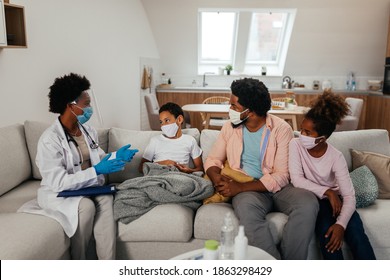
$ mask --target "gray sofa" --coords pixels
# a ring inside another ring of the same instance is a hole
[[[37,215],[15,212],[22,204],[36,197],[36,192],[39,186],[41,176],[35,163],[36,147],[39,136],[50,124],[31,121],[26,121],[23,125],[19,124],[0,128],[0,199],[0,259],[68,259],[70,241],[57,222],[49,218]],[[232,211],[231,205],[226,203],[202,205],[196,212],[178,205],[164,205],[158,206],[129,224],[118,223],[117,259],[168,259],[185,252],[203,247],[205,239],[218,239],[225,212]],[[123,172],[108,175],[108,182],[118,183],[138,175],[137,167],[150,137],[159,133],[158,131],[135,131],[116,128],[99,129],[99,143],[105,151],[114,151],[127,142],[140,151]],[[390,220],[387,215],[390,211],[390,199],[377,199],[373,205],[358,210],[362,218],[367,233],[373,246],[378,259],[390,259]],[[360,130],[362,131],[340,132],[334,133],[329,141],[342,151],[351,167],[350,148],[390,155],[389,135],[386,130]],[[195,129],[189,129],[184,132],[191,134],[199,141],[204,152],[203,159],[207,156],[219,132],[212,130],[203,130],[201,134]],[[281,213],[271,213],[267,216],[275,242],[279,242],[287,216]],[[314,236],[309,247],[309,259],[319,259],[320,255]],[[90,249],[90,257],[94,258],[94,252]],[[348,248],[344,248],[347,253],[348,258]],[[238,225],[236,218],[234,223]]]

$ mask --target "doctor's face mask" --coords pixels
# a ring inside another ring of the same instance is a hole
[[[78,115],[72,110],[73,113],[76,117],[79,123],[80,122],[82,124],[86,123],[91,117],[93,114],[93,108],[90,106],[91,100],[87,92],[83,92],[79,98],[71,103],[73,105],[83,111],[84,112],[80,115]]]

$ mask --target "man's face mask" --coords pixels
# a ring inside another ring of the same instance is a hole
[[[234,125],[238,125],[245,121],[248,117],[248,115],[245,119],[241,120],[241,114],[249,110],[247,109],[242,112],[238,112],[232,109],[230,109],[229,112],[229,118],[232,124]]]
[[[302,146],[308,150],[312,149],[318,145],[321,141],[316,141],[325,137],[322,136],[317,138],[307,136],[300,134],[299,137],[300,143],[301,141]]]
[[[170,138],[175,137],[177,132],[179,128],[179,126],[175,123],[170,124],[161,126],[161,129],[163,133],[165,136]]]

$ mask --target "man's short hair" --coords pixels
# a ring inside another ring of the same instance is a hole
[[[238,97],[238,102],[244,107],[254,112],[259,116],[265,117],[270,109],[271,107],[271,98],[267,87],[260,80],[251,78],[243,78],[245,79],[236,80],[232,82],[231,87],[232,94]]]
[[[184,118],[184,113],[181,107],[177,104],[172,102],[168,102],[160,107],[159,112],[160,113],[166,111],[167,111],[173,115],[174,115],[176,119],[179,115],[182,115]]]

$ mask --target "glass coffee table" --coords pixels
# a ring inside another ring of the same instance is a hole
[[[248,246],[247,256],[246,260],[275,260],[275,258],[271,255],[265,251],[259,248],[252,246]],[[170,259],[173,260],[202,260],[203,258],[203,248],[199,249],[198,249],[181,254]]]

